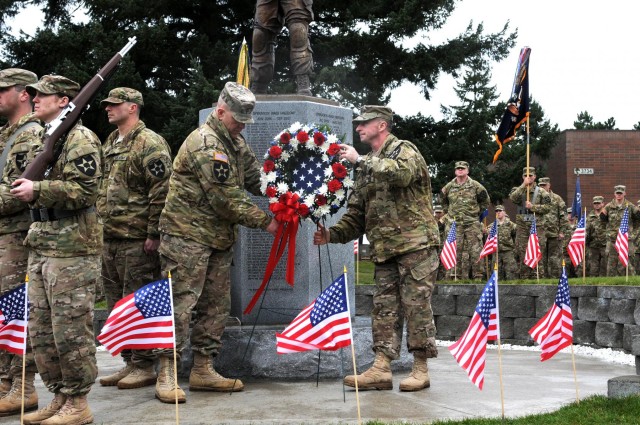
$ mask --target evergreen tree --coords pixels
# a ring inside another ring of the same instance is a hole
[[[593,117],[586,111],[582,111],[577,116],[577,120],[573,122],[575,129],[582,130],[617,130],[615,120],[612,116],[607,120],[603,122],[594,122]]]

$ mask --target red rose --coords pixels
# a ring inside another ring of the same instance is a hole
[[[283,149],[278,146],[272,146],[269,150],[269,154],[272,158],[276,159],[280,158]]]
[[[301,203],[298,207],[298,212],[301,217],[303,217],[303,218],[308,216],[310,211],[309,212],[309,207],[305,204]]]
[[[314,143],[318,146],[320,146],[324,143],[325,139],[324,135],[320,132],[318,131],[313,134]]]
[[[280,138],[280,142],[283,144],[289,144],[291,139],[291,137],[290,133],[286,132],[285,132],[281,134]]]
[[[315,199],[315,203],[319,206],[322,206],[326,204],[327,202],[327,198],[323,195],[316,195]]]
[[[265,160],[263,166],[264,171],[266,172],[270,172],[274,170],[275,168],[275,163],[271,160]]]
[[[338,178],[342,178],[346,177],[347,173],[346,167],[340,163],[334,163],[332,164],[332,168],[334,175]]]
[[[308,133],[302,130],[300,130],[297,134],[297,136],[296,137],[299,142],[303,144],[307,142],[309,140],[309,136]]]
[[[330,145],[327,151],[327,154],[332,156],[337,154],[340,150],[340,148],[338,144],[336,143],[334,143]]]
[[[336,191],[341,189],[342,188],[342,184],[339,180],[335,179],[333,179],[328,182],[328,188],[330,192],[336,192]]]
[[[268,186],[266,190],[266,196],[270,198],[272,198],[276,196],[277,194],[277,189],[273,186]]]

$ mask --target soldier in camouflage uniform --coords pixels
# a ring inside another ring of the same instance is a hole
[[[434,216],[436,220],[438,226],[440,242],[438,246],[438,252],[442,252],[441,251],[443,247],[443,243],[446,237],[445,231],[446,223],[445,225],[446,217],[443,209],[441,205],[434,205]],[[438,267],[437,280],[440,281],[444,279],[446,272],[443,265],[440,261]]]
[[[94,208],[100,179],[101,144],[96,135],[81,124],[77,124],[61,140],[62,148],[43,181],[33,181],[21,178],[14,182],[11,192],[20,200],[30,202],[32,223],[25,243],[30,249],[28,262],[30,311],[29,330],[38,370],[45,385],[55,396],[47,407],[25,416],[25,423],[60,424],[85,424],[94,420],[86,398],[97,375],[93,326],[93,315],[96,282],[100,273],[100,255],[102,248],[102,225]],[[62,76],[45,75],[35,84],[28,85],[27,90],[34,98],[36,116],[48,124],[52,121],[79,91],[80,85]]]
[[[541,249],[543,257],[544,268],[547,278],[556,278],[560,276],[562,260],[564,256],[563,246],[567,232],[566,204],[562,198],[551,191],[550,177],[543,177],[538,180],[538,186],[546,190],[551,198],[551,206],[549,212],[544,217],[544,225],[545,245],[541,245]]]
[[[190,339],[194,361],[189,380],[190,390],[237,391],[244,389],[241,381],[222,377],[215,371],[212,356],[216,356],[221,346],[221,339],[230,310],[230,269],[238,225],[266,230],[275,235],[278,223],[252,203],[245,191],[260,195],[260,164],[240,133],[247,123],[251,123],[255,97],[249,90],[239,84],[228,82],[220,94],[217,105],[204,124],[190,134],[181,146],[175,159],[165,206],[160,219],[161,244],[160,253],[163,273],[171,272],[174,284],[173,294],[174,300],[177,352],[181,353],[187,341],[192,311],[197,309],[198,317],[193,326]],[[159,350],[160,369],[156,386],[156,397],[167,403],[174,403],[176,396],[183,403],[186,399],[185,394],[174,380],[173,357],[172,350]]]
[[[536,278],[537,274],[535,269],[529,268],[524,262],[525,254],[530,234],[531,226],[535,213],[536,226],[539,242],[541,247],[545,245],[544,224],[544,215],[548,213],[551,207],[551,199],[548,193],[543,189],[535,184],[536,176],[534,167],[524,167],[523,172],[523,184],[512,189],[509,196],[510,200],[516,204],[518,211],[516,217],[516,253],[519,263],[519,278]],[[541,261],[538,265],[540,276],[544,276],[544,266]]]
[[[481,213],[485,211],[490,204],[490,199],[487,191],[483,185],[469,177],[469,164],[464,161],[457,161],[455,165],[455,178],[442,188],[442,201],[443,207],[449,219],[449,224],[456,221],[457,263],[458,275],[463,279],[471,278],[476,279],[482,279],[484,265],[477,261],[483,246],[483,225],[479,220]],[[448,234],[449,228],[444,231]]]
[[[414,358],[413,371],[400,384],[400,391],[416,391],[430,386],[426,359],[438,356],[435,341],[436,331],[430,302],[439,263],[437,249],[439,244],[438,227],[433,214],[431,185],[427,164],[413,143],[396,138],[391,132],[393,111],[385,106],[366,106],[354,121],[362,142],[370,145],[373,151],[362,158],[352,146],[342,145],[341,157],[356,165],[356,182],[348,203],[348,208],[337,224],[328,229],[321,227],[314,235],[314,244],[347,243],[366,233],[371,245],[371,257],[375,265],[376,290],[374,294],[372,317],[373,347],[376,354],[373,366],[362,374],[346,376],[343,384],[353,387],[357,384],[359,389],[392,389],[390,361],[399,357],[404,320],[407,326],[407,346]]]
[[[606,249],[607,267],[607,276],[624,276],[627,272],[625,268],[618,258],[618,254],[615,248],[615,243],[625,209],[628,209],[629,221],[629,235],[633,234],[633,228],[634,222],[640,218],[640,210],[633,203],[628,201],[625,197],[626,191],[626,186],[617,184],[614,188],[614,199],[604,207],[600,216],[601,220],[607,223],[606,227],[607,245]],[[631,259],[635,256],[635,251],[633,242],[630,238],[628,248],[628,258]],[[628,272],[631,276],[635,274],[635,269],[631,261],[628,262]]]
[[[10,195],[11,183],[18,178],[40,145],[41,122],[32,113],[32,101],[24,86],[37,82],[37,75],[24,69],[11,68],[0,71],[0,115],[8,120],[0,129],[0,174],[1,178],[0,185],[0,293],[4,294],[23,284],[25,280],[28,258],[28,250],[23,244],[31,221],[27,204]],[[0,351],[0,417],[20,413],[23,397],[26,412],[38,407],[38,399],[33,382],[37,371],[31,346],[27,338],[27,349],[25,363],[24,395],[22,389],[22,357],[5,351]]]
[[[593,196],[593,210],[587,215],[586,232],[587,262],[587,270],[588,276],[594,277],[599,276],[606,276],[607,259],[606,258],[607,236],[606,228],[607,224],[606,219],[602,217],[604,202],[604,197],[600,196]]]
[[[516,279],[518,268],[514,254],[516,231],[516,224],[512,222],[505,212],[502,205],[495,206],[496,219],[498,226],[498,253],[497,257],[498,263],[498,268],[501,278],[507,280]],[[491,264],[495,264],[497,255],[493,254]]]
[[[117,301],[141,288],[145,285],[160,278],[160,268],[158,252],[160,237],[158,226],[160,214],[164,206],[171,169],[171,156],[169,146],[161,136],[146,127],[144,122],[140,120],[140,111],[144,104],[142,94],[132,88],[120,87],[110,91],[108,97],[101,102],[106,111],[109,122],[119,128],[110,134],[103,146],[104,160],[102,181],[96,206],[104,224],[104,245],[102,257],[102,276],[108,310],[112,309]],[[121,389],[137,388],[156,384],[153,350],[122,350],[122,356],[125,361],[125,367],[111,375],[100,378],[101,386],[117,386]]]

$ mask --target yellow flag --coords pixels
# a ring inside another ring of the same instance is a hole
[[[237,70],[237,83],[249,88],[250,83],[249,68],[249,57],[248,46],[244,38],[240,51]]]

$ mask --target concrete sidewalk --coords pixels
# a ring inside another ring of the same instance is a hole
[[[263,379],[245,381],[245,392],[232,393],[188,392],[188,380],[179,381],[187,393],[187,403],[179,406],[180,424],[356,424],[358,419],[355,390],[349,389],[344,392],[340,379],[322,380],[317,387],[315,381],[278,381]],[[501,409],[498,358],[496,350],[488,350],[484,389],[480,391],[473,385],[445,347],[440,347],[439,357],[429,362],[432,388],[414,393],[403,393],[398,390],[399,381],[409,373],[394,373],[394,389],[389,391],[368,391],[359,393],[362,423],[376,419],[389,422],[426,423],[436,420],[478,417],[500,417]],[[505,415],[511,417],[554,410],[576,400],[576,388],[570,354],[558,354],[551,360],[541,363],[538,352],[502,350],[502,361]],[[94,413],[96,424],[176,424],[176,406],[164,404],[155,399],[153,387],[130,390],[120,390],[115,387],[101,387],[97,382],[89,396],[90,405]],[[617,376],[635,374],[635,367],[612,364],[593,358],[576,356],[576,368],[580,399],[595,394],[607,395],[607,380]],[[98,354],[99,375],[110,374],[121,367],[121,360],[101,350]],[[41,407],[47,404],[52,398],[38,378],[37,387]],[[19,415],[0,419],[0,424],[19,424]],[[350,350],[345,350],[345,359],[349,355]]]

